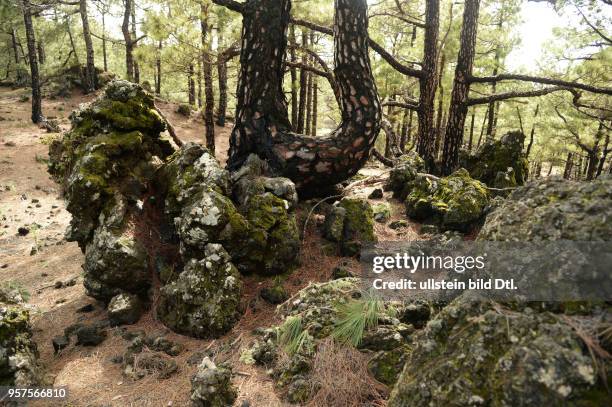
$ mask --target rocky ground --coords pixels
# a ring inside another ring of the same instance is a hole
[[[69,387],[71,405],[188,405],[191,387],[190,380],[203,356],[209,355],[216,362],[231,361],[234,371],[233,382],[239,394],[234,405],[274,406],[283,405],[272,380],[263,369],[240,362],[240,355],[253,341],[253,328],[275,325],[280,319],[275,306],[259,298],[261,289],[272,284],[271,280],[253,276],[244,278],[244,293],[241,302],[242,318],[228,334],[215,340],[197,340],[171,332],[150,313],[145,314],[137,324],[106,329],[106,337],[90,340],[91,344],[101,341],[97,346],[74,345],[77,340],[88,343],[85,339],[72,336],[70,345],[52,342],[74,324],[106,321],[106,312],[103,305],[85,295],[81,266],[85,258],[75,242],[65,242],[64,233],[71,218],[59,193],[59,188],[47,174],[48,144],[55,135],[32,124],[29,119],[29,103],[26,90],[0,88],[0,280],[25,293],[31,310],[33,331],[48,384]],[[321,216],[315,215],[301,245],[301,267],[282,283],[290,296],[311,282],[328,281],[334,267],[344,260],[333,255],[327,255],[319,237],[313,232],[315,224],[323,222]],[[132,339],[140,330],[148,335],[145,352],[156,353],[155,338],[177,345],[173,350],[144,369],[148,374],[138,380],[124,376],[125,369],[121,359]],[[203,140],[203,123],[194,113],[189,119],[176,113],[177,105],[157,101],[157,105],[173,124],[181,140],[199,142]],[[403,217],[403,206],[398,202],[391,204],[388,223],[375,223],[375,232],[379,240],[416,239],[419,225],[407,223],[398,229],[387,226]],[[43,110],[48,117],[58,119],[63,130],[69,129],[68,115],[80,104],[94,98],[75,92],[70,98],[44,99]],[[226,157],[230,127],[217,127],[217,159],[223,163]],[[372,192],[373,187],[357,188],[356,194],[366,197]],[[363,170],[368,175],[380,173],[382,169],[374,167]],[[349,262],[348,269],[357,269],[356,262]],[[380,199],[372,199],[371,203],[376,204]],[[46,405],[39,401],[31,405]]]

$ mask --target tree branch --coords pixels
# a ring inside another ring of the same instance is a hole
[[[472,83],[486,83],[503,81],[508,80],[514,80],[539,83],[551,85],[580,89],[594,93],[612,95],[612,88],[601,88],[594,86],[577,82],[560,80],[551,78],[538,77],[519,74],[499,74],[499,75],[484,77],[478,77],[472,76],[468,78],[468,81]]]
[[[389,100],[382,103],[380,104],[383,106],[387,106],[398,107],[410,110],[417,110],[419,107],[417,101],[405,102]]]
[[[553,92],[560,91],[569,91],[569,89],[565,87],[556,86],[532,91],[514,91],[503,93],[491,95],[483,97],[475,98],[469,98],[467,101],[467,106],[471,106],[475,105],[492,103],[493,102],[515,98],[524,97],[531,97],[542,96]]]
[[[242,3],[232,0],[212,0],[213,2],[214,3],[218,5],[223,6],[231,10],[240,13],[244,12],[243,11],[244,3]]]
[[[403,64],[386,51],[383,47],[370,38],[368,38],[369,46],[385,60],[390,65],[399,72],[405,75],[420,78],[422,74],[421,70],[410,67]],[[321,33],[329,35],[333,35],[333,31],[331,28],[319,25],[305,20],[292,18],[291,23],[308,28]]]
[[[590,28],[594,30],[597,35],[598,35],[605,41],[610,45],[612,45],[612,40],[611,38],[606,36],[603,32],[592,24],[586,17],[578,6],[575,6],[580,15],[581,15],[583,19]]]

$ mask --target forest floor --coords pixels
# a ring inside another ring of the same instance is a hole
[[[249,346],[253,339],[252,330],[257,327],[267,327],[277,322],[276,307],[260,299],[258,292],[272,281],[253,276],[244,278],[243,301],[245,312],[238,324],[224,337],[214,340],[198,340],[172,333],[157,320],[152,312],[145,314],[137,324],[110,329],[108,338],[96,347],[69,346],[55,355],[51,338],[62,334],[65,328],[78,322],[103,320],[106,316],[104,306],[86,295],[82,282],[83,254],[75,242],[67,242],[63,236],[71,218],[60,195],[59,186],[52,181],[47,172],[48,143],[53,136],[30,122],[30,101],[21,101],[29,94],[26,89],[0,88],[0,282],[16,285],[29,293],[33,329],[48,383],[54,386],[68,386],[70,405],[113,406],[189,406],[190,380],[203,356],[212,355],[217,363],[225,361],[231,362],[239,395],[235,405],[240,406],[243,400],[248,400],[251,406],[284,406],[264,369],[244,364],[239,361],[241,351]],[[121,335],[124,330],[133,331],[144,330],[147,334],[162,333],[169,339],[184,346],[185,350],[175,358],[179,371],[167,379],[161,380],[152,375],[136,381],[123,377],[121,363],[114,363],[112,359],[123,354],[129,343]],[[322,251],[315,225],[322,220],[317,217],[305,234],[301,253],[301,267],[287,278],[284,284],[290,295],[312,282],[328,281],[333,268],[347,259],[325,255]],[[158,102],[158,106],[174,126],[182,141],[203,142],[204,130],[202,119],[194,114],[189,118],[176,114],[176,104]],[[43,101],[43,111],[47,117],[59,119],[63,131],[69,129],[69,113],[94,97],[75,93],[69,98]],[[403,230],[395,231],[377,223],[375,229],[380,240],[418,239],[418,225],[412,224]],[[216,128],[217,158],[225,162],[231,126]],[[391,201],[392,219],[404,218],[402,205]],[[94,305],[94,310],[85,314],[76,310],[89,304]],[[367,168],[363,171],[368,174],[380,172],[378,168]],[[372,187],[356,192],[367,197]],[[36,406],[51,405],[40,401],[30,404]],[[353,260],[350,267],[358,270],[358,263]]]

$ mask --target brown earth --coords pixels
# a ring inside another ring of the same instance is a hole
[[[194,353],[206,351],[213,354],[216,362],[230,361],[234,369],[234,383],[240,393],[236,405],[248,399],[251,406],[284,406],[264,369],[244,364],[239,361],[241,350],[248,347],[253,338],[252,328],[274,324],[276,318],[275,307],[259,299],[258,292],[271,281],[251,276],[244,279],[244,316],[234,329],[225,336],[216,340],[197,340],[169,332],[150,311],[138,323],[125,328],[111,328],[105,341],[97,347],[90,348],[71,345],[56,356],[53,352],[52,338],[63,333],[64,328],[77,322],[89,322],[105,319],[104,306],[86,295],[82,284],[81,267],[83,255],[75,242],[65,242],[63,235],[70,219],[57,185],[49,178],[46,169],[48,143],[53,136],[30,122],[30,101],[19,101],[29,93],[24,89],[0,88],[0,282],[18,285],[29,292],[34,334],[49,385],[69,387],[69,399],[66,405],[113,406],[189,406],[190,379],[197,368],[186,362]],[[120,335],[122,329],[167,333],[167,338],[185,345],[185,351],[175,358],[180,370],[168,379],[160,380],[151,375],[137,382],[122,376],[121,365],[110,361],[114,356],[123,354],[128,344]],[[343,259],[323,255],[314,224],[321,222],[321,216],[315,216],[306,232],[301,254],[302,264],[284,283],[291,295],[311,282],[328,280],[332,269]],[[190,119],[175,113],[176,104],[157,102],[183,141],[202,142],[204,137],[203,123],[194,113]],[[43,111],[49,118],[58,118],[64,131],[69,128],[68,116],[78,105],[94,98],[76,93],[68,99],[44,100]],[[381,240],[416,239],[417,225],[412,225],[404,231],[395,231],[377,223],[376,231]],[[217,157],[223,163],[226,159],[230,127],[217,127]],[[397,203],[392,203],[393,220],[402,217],[403,208]],[[76,284],[58,289],[54,288],[56,281],[66,282],[76,278]],[[93,303],[95,310],[89,313],[76,313],[77,308]],[[17,232],[20,227],[27,227],[29,231],[24,237]],[[57,405],[42,400],[30,405]],[[373,187],[368,187],[359,192],[367,195]],[[359,265],[353,261],[352,268],[357,269]]]

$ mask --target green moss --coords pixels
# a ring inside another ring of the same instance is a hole
[[[165,129],[165,125],[163,120],[157,112],[141,100],[137,98],[131,98],[126,101],[122,101],[106,99],[99,103],[94,111],[94,117],[99,120],[103,120],[109,122],[113,127],[124,130],[141,130],[153,133],[154,132],[159,133]]]
[[[369,203],[365,200],[357,198],[343,198],[338,205],[346,210],[344,221],[343,238],[341,246],[341,250],[344,255],[353,256],[358,254],[364,242],[376,242],[377,240],[374,230],[374,214],[372,208]]]

